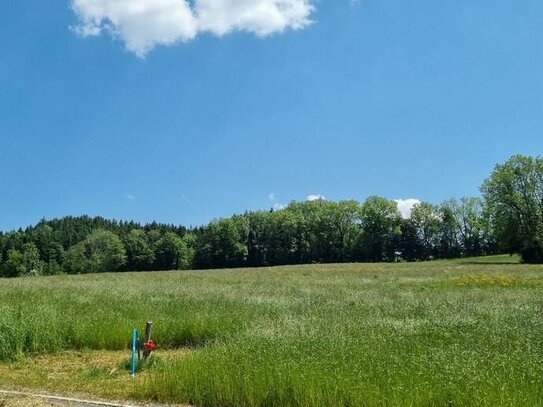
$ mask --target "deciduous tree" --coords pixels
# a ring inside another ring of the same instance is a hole
[[[529,263],[543,263],[543,158],[515,155],[504,163],[496,166],[492,174],[484,182],[481,189],[487,204],[490,210],[492,223],[498,242],[503,248],[511,253],[519,253],[523,261]]]

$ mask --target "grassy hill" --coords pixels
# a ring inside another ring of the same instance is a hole
[[[213,406],[543,406],[543,267],[517,264],[518,258],[499,257],[422,263],[314,265],[251,269],[86,275],[0,280],[0,384],[44,386],[103,394],[114,393],[122,397]],[[142,326],[147,319],[155,322],[155,337],[164,356],[140,379],[119,390],[129,374],[121,369],[110,375],[97,361],[112,353],[126,359],[131,327]],[[59,379],[62,369],[72,372],[73,379]],[[38,369],[41,374],[32,373],[37,360],[48,361]],[[183,358],[170,358],[167,352],[183,352]],[[48,365],[54,366],[56,375],[46,370]]]

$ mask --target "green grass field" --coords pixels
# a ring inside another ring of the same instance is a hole
[[[102,352],[128,349],[131,328],[153,319],[156,339],[161,349],[187,348],[185,358],[164,358],[131,388],[127,398],[185,403],[204,406],[543,406],[543,267],[516,264],[517,258],[503,257],[407,264],[312,265],[258,269],[61,276],[0,280],[0,350],[1,384],[28,384],[15,368],[46,353],[66,359],[64,351]],[[80,390],[93,393],[93,375],[100,376],[102,371],[89,364],[88,385]],[[99,387],[107,386],[107,378],[101,378]],[[31,385],[40,386],[38,378]]]

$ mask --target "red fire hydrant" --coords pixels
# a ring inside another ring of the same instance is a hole
[[[143,355],[144,359],[147,359],[150,355],[152,351],[156,348],[156,344],[151,338],[152,328],[153,324],[151,320],[146,323],[145,330],[145,341],[143,344],[143,348],[144,350]]]
[[[144,347],[147,352],[147,354],[150,354],[156,347],[156,343],[151,339],[149,339],[145,344],[144,342]]]

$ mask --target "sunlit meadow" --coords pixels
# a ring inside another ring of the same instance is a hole
[[[128,349],[131,328],[153,319],[155,338],[161,350],[185,349],[186,357],[163,360],[146,372],[145,378],[129,389],[126,398],[209,406],[543,406],[543,267],[515,264],[509,257],[495,257],[489,260],[395,264],[316,265],[236,270],[110,274],[0,280],[0,358],[3,369],[44,354],[66,358],[65,351],[101,352]],[[95,367],[82,391],[100,394],[91,384]],[[2,378],[0,383],[25,385],[23,378]],[[99,385],[107,387],[107,376]]]

